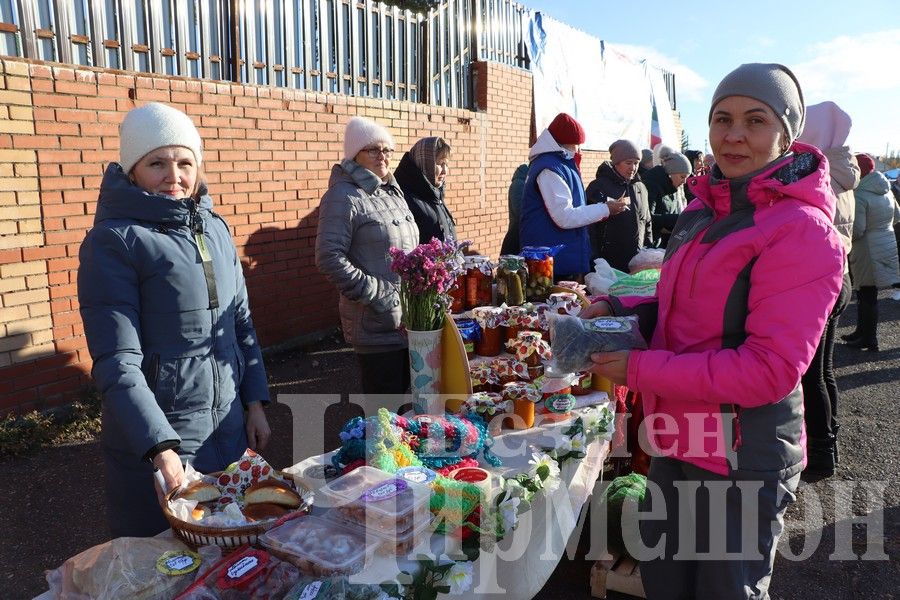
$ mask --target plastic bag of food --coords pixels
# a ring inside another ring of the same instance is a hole
[[[594,260],[594,271],[585,275],[585,283],[589,291],[595,295],[604,295],[608,293],[609,287],[619,279],[628,274],[611,267],[605,259],[599,258]]]
[[[558,373],[574,373],[588,370],[593,364],[590,357],[592,353],[646,348],[646,343],[639,330],[638,318],[636,316],[616,317],[606,316],[588,320],[568,315],[549,314],[551,333],[551,369]]]
[[[607,541],[609,550],[614,553],[627,554],[627,547],[634,544],[626,544],[622,523],[623,506],[627,503],[639,504],[645,495],[647,480],[645,476],[637,473],[631,473],[613,480],[604,492],[601,502],[606,510],[608,533]],[[629,532],[629,541],[634,541],[635,532]]]
[[[653,296],[656,291],[656,287],[660,277],[660,269],[648,268],[638,272],[622,276],[609,286],[608,290],[608,294],[614,296]]]
[[[386,600],[397,597],[378,585],[358,583],[350,583],[347,577],[318,577],[303,576],[286,596],[283,600]]]
[[[205,547],[194,553],[175,538],[143,538],[121,537],[90,548],[69,559],[57,569],[45,572],[52,597],[61,600],[116,600],[121,599],[162,600],[171,598],[191,585],[201,571],[201,564],[213,562],[221,556],[220,550],[211,555]]]

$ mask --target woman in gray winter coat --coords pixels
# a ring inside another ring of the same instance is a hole
[[[80,247],[77,295],[93,365],[92,376],[103,397],[101,440],[105,462],[107,515],[113,536],[152,536],[169,527],[160,507],[162,491],[157,484],[155,494],[153,470],[161,471],[167,490],[182,483],[185,460],[206,474],[223,469],[250,448],[262,449],[271,434],[262,406],[269,401],[265,370],[251,318],[243,272],[227,224],[212,211],[212,201],[200,175],[201,139],[189,116],[159,102],[130,110],[120,128],[120,163],[110,163],[103,177],[94,224]]]
[[[408,252],[417,245],[419,238],[418,228],[401,191],[389,169],[389,164],[395,145],[389,132],[373,121],[362,117],[354,117],[347,124],[344,136],[344,160],[333,166],[328,189],[321,199],[316,245],[316,266],[340,291],[339,309],[344,337],[353,347],[360,365],[363,392],[367,394],[404,394],[409,387],[409,367],[407,343],[400,330],[401,312],[398,291],[399,277],[390,270],[389,248],[396,247]]]
[[[897,247],[892,225],[899,219],[897,206],[891,197],[889,182],[883,174],[875,170],[874,160],[866,154],[856,154],[862,179],[855,191],[856,207],[853,228],[853,244],[850,256],[850,268],[857,294],[857,328],[846,342],[849,347],[879,351],[877,336],[878,312],[877,295],[878,289],[889,288],[900,281]]]

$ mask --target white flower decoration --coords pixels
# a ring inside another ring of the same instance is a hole
[[[555,491],[559,486],[560,468],[554,459],[544,452],[534,452],[529,463],[532,467],[530,471],[531,475],[543,480],[543,488],[549,491]]]
[[[449,595],[461,595],[471,588],[474,580],[474,564],[471,562],[456,562],[451,568],[446,576],[447,582],[450,588]]]
[[[578,433],[572,437],[569,441],[569,445],[570,451],[584,453],[587,443],[585,435],[582,433]]]
[[[498,506],[498,510],[500,515],[502,528],[505,533],[514,529],[518,521],[518,507],[521,501],[519,497],[506,497]]]

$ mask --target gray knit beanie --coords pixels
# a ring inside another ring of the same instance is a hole
[[[619,139],[611,144],[609,148],[610,158],[611,163],[615,165],[621,162],[629,159],[640,160],[641,156],[640,151],[636,145],[629,140]]]
[[[762,102],[769,106],[780,119],[792,143],[802,132],[805,120],[805,107],[801,87],[795,75],[786,67],[780,64],[748,63],[740,66],[727,75],[719,84],[714,92],[708,119],[711,124],[714,109],[721,99],[731,96],[746,96]]]
[[[692,171],[692,166],[689,159],[683,154],[676,151],[674,151],[660,158],[666,173],[670,175],[677,174],[690,174]]]

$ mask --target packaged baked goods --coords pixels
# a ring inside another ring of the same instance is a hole
[[[260,537],[260,543],[271,552],[295,565],[304,573],[308,575],[329,577],[339,575],[351,575],[362,571],[368,559],[381,543],[380,539],[371,536],[367,539],[366,530],[361,527],[318,516],[306,515],[288,521],[270,530]]]
[[[551,349],[553,370],[559,373],[575,373],[588,370],[593,364],[590,357],[592,353],[646,348],[646,343],[639,330],[637,316],[617,317],[600,317],[586,321],[571,315],[549,315],[552,334],[552,344]]]
[[[389,600],[396,597],[389,594],[380,585],[357,583],[352,583],[348,577],[341,576],[333,577],[322,577],[302,576],[284,598],[284,600]]]
[[[368,466],[362,466],[344,475],[320,489],[320,494],[330,502],[334,508],[344,519],[370,529],[383,532],[405,532],[430,520],[429,508],[431,491],[429,487],[417,484]]]
[[[183,543],[173,538],[143,538],[121,537],[90,548],[67,560],[57,569],[45,572],[52,597],[68,600],[162,600],[174,597],[191,585],[197,577],[202,560],[201,555],[190,551]],[[218,553],[210,559],[213,563],[222,553]]]
[[[281,600],[302,576],[297,567],[263,550],[244,546],[227,556],[209,570],[181,595],[176,600]]]

